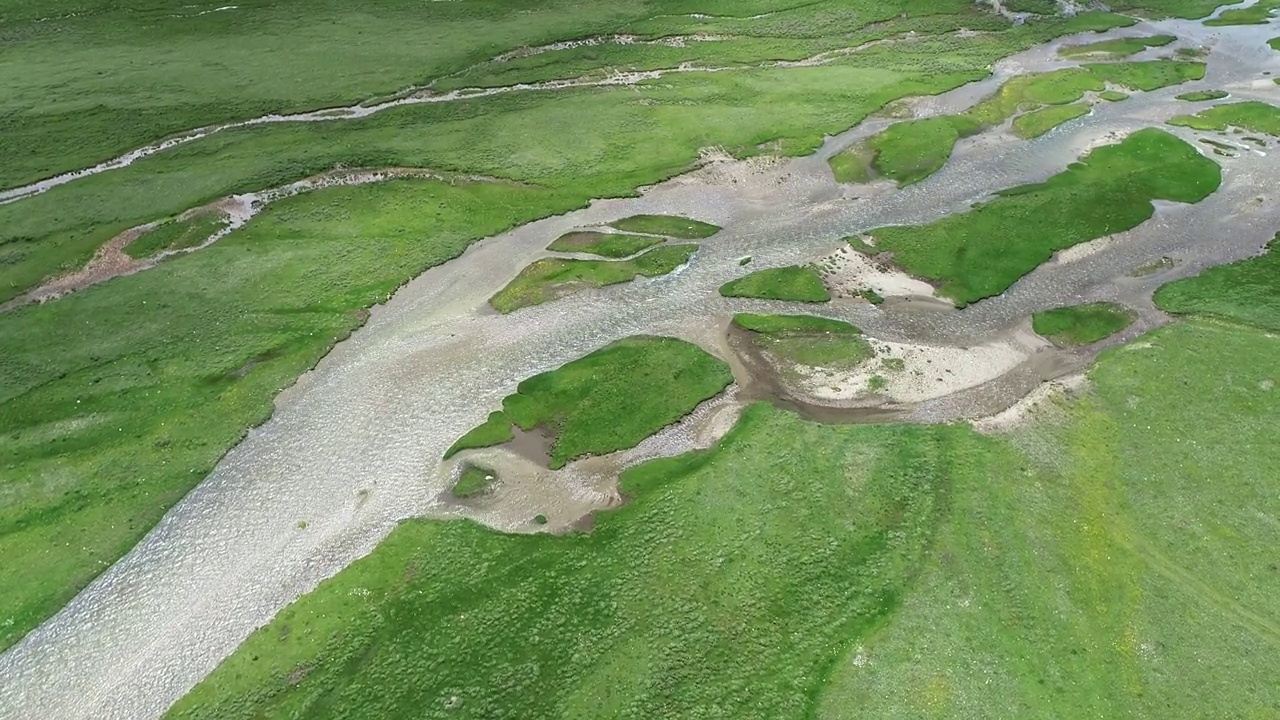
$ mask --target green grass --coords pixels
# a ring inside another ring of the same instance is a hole
[[[1065,346],[1090,344],[1107,338],[1131,325],[1137,316],[1132,310],[1112,303],[1101,302],[1053,309],[1033,314],[1033,331],[1056,344]]]
[[[1197,19],[1205,17],[1212,13],[1215,9],[1223,4],[1220,0],[1161,0],[1154,2],[1150,0],[1115,0],[1107,5],[1114,11],[1132,13],[1139,16],[1159,19],[1173,17],[1185,19]]]
[[[962,305],[999,294],[1058,251],[1079,243],[1130,229],[1153,216],[1152,200],[1159,199],[1190,203],[1197,202],[1216,190],[1222,178],[1219,167],[1186,143],[1160,130],[1146,129],[1135,132],[1118,144],[1099,147],[1065,170],[1044,183],[1005,190],[994,199],[976,206],[971,210],[924,226],[888,227],[872,231],[878,248],[894,253],[894,262],[906,271],[939,284],[941,293]]]
[[[1176,116],[1169,120],[1169,124],[1189,127],[1199,130],[1215,130],[1222,131],[1234,127],[1274,136],[1280,136],[1280,108],[1263,102],[1249,101],[1214,106],[1194,115]]]
[[[575,231],[561,236],[548,245],[548,249],[561,252],[581,252],[614,259],[628,257],[653,246],[662,243],[662,239],[653,237],[613,233]]]
[[[188,248],[198,245],[226,226],[226,222],[220,214],[206,214],[194,217],[185,221],[171,220],[142,235],[124,247],[125,253],[135,258],[148,258],[166,250]]]
[[[1059,55],[1068,58],[1076,58],[1094,55],[1103,55],[1115,58],[1124,58],[1138,53],[1152,47],[1162,47],[1174,41],[1176,37],[1169,35],[1155,35],[1151,36],[1130,37],[1084,44],[1066,45],[1059,49]]]
[[[828,159],[828,163],[833,173],[835,180],[840,183],[864,183],[872,181],[877,175],[871,167],[876,155],[876,150],[867,140],[859,142],[832,156]]]
[[[880,624],[901,603],[940,514],[945,511],[948,485],[974,470],[974,454],[985,442],[962,427],[820,426],[763,405],[755,405],[716,449],[648,463],[623,474],[622,489],[631,502],[599,516],[592,533],[566,536],[505,536],[465,522],[402,524],[376,551],[283,612],[170,713],[172,718],[372,717],[678,717],[803,718],[848,642]],[[288,676],[302,667],[305,678],[291,686]],[[362,600],[350,595],[354,586],[368,589]]]
[[[1274,50],[1280,50],[1280,37],[1269,39],[1268,46]]]
[[[760,0],[734,6],[745,17],[695,18],[663,1],[611,6],[574,0],[553,0],[534,8],[497,0],[457,3],[378,0],[359,7],[280,0],[194,17],[168,17],[223,6],[202,1],[176,11],[133,0],[108,5],[14,1],[5,6],[1,32],[9,61],[0,72],[0,184],[13,185],[92,163],[178,130],[265,113],[351,102],[468,68],[503,50],[618,31],[660,37],[705,31],[752,38],[748,43],[690,43],[687,57],[734,70],[673,75],[634,87],[531,92],[399,108],[354,122],[262,125],[221,133],[0,208],[0,301],[17,296],[45,278],[82,266],[105,241],[127,228],[171,217],[227,195],[270,188],[336,167],[428,167],[448,174],[456,185],[397,183],[286,200],[215,246],[52,303],[0,315],[0,437],[12,438],[0,450],[0,556],[0,648],[10,645],[126,551],[254,425],[269,415],[272,398],[363,319],[363,310],[424,269],[452,257],[477,238],[582,206],[595,197],[623,196],[692,167],[701,148],[719,146],[736,155],[808,153],[887,103],[906,96],[938,93],[984,77],[997,59],[1060,35],[1132,24],[1131,19],[1098,12],[1011,25],[967,0],[795,4]],[[785,68],[748,65],[886,38],[910,31],[920,33],[912,42],[873,46],[825,67]],[[509,81],[536,79],[556,71],[550,67],[521,66]],[[465,182],[477,174],[501,179],[489,185]],[[961,28],[983,30],[982,36],[956,37]]]
[[[1194,91],[1180,94],[1176,96],[1176,99],[1191,102],[1198,102],[1216,100],[1225,98],[1229,96],[1229,92],[1218,90],[1204,90],[1200,91]]]
[[[683,217],[664,215],[636,215],[615,221],[610,225],[622,231],[652,234],[684,239],[699,239],[709,237],[720,230],[719,226]]]
[[[817,303],[829,301],[831,296],[815,269],[806,265],[759,270],[725,284],[718,289],[721,296]]]
[[[1201,62],[1170,60],[1157,60],[1146,62],[1135,62],[1088,64],[1084,66],[1094,78],[1104,82],[1117,85],[1130,90],[1148,92],[1204,78],[1206,65]]]
[[[82,266],[105,241],[129,227],[168,218],[226,195],[277,186],[335,167],[418,166],[451,173],[456,186],[394,184],[289,200],[216,246],[62,300],[0,316],[0,364],[5,372],[0,428],[24,440],[0,449],[0,483],[8,503],[0,513],[0,573],[0,648],[9,645],[122,554],[254,424],[268,416],[271,397],[313,363],[330,343],[360,323],[365,309],[424,268],[451,258],[474,239],[581,206],[594,197],[622,196],[690,168],[703,147],[719,146],[740,157],[766,151],[801,156],[896,98],[944,91],[984,77],[995,60],[1060,35],[1132,24],[1129,18],[1098,12],[1011,25],[967,0],[795,3],[755,0],[734,6],[744,17],[696,18],[664,1],[612,6],[575,0],[552,0],[534,7],[495,0],[455,3],[380,0],[360,5],[277,0],[194,17],[226,3],[197,1],[178,10],[136,0],[108,4],[13,1],[3,10],[4,68],[0,70],[0,185],[9,186],[90,164],[183,129],[258,115],[347,103],[466,70],[501,51],[617,31],[659,37],[705,31],[752,38],[745,43],[691,43],[682,58],[735,66],[731,71],[674,75],[635,87],[527,93],[399,108],[356,122],[262,125],[215,135],[0,208],[0,300],[15,297],[47,277]],[[821,68],[749,67],[750,63],[802,57],[818,49],[857,45],[910,31],[920,33],[914,42],[875,46]],[[511,67],[511,83],[554,76],[558,65]],[[676,55],[648,53],[625,62],[666,63]],[[482,185],[463,181],[474,174],[510,181]],[[982,35],[960,39],[960,28],[982,30]],[[208,426],[192,425],[198,407]]]
[[[494,446],[510,441],[514,438],[511,421],[502,410],[491,412],[485,422],[469,431],[456,441],[443,455],[446,460],[462,450]]]
[[[365,310],[424,269],[453,258],[475,240],[530,221],[565,199],[546,189],[492,184],[398,180],[376,187],[334,188],[279,201],[243,228],[208,248],[52,302],[0,314],[0,439],[0,557],[0,647],[8,646],[67,602],[82,587],[135,544],[249,429],[269,417],[275,395],[325,354],[331,345],[364,322]]]
[[[552,440],[550,468],[558,468],[572,460],[588,455],[600,455],[633,447],[646,438],[692,411],[698,404],[720,393],[733,379],[728,366],[692,344],[672,338],[643,336],[620,340],[557,369],[521,381],[515,393],[504,398],[502,414],[494,413],[483,426],[483,438],[498,440],[497,424],[511,423],[526,431],[540,430]],[[452,447],[446,457],[460,449],[464,440],[471,439],[465,447],[479,447],[475,429]]]
[[[1224,11],[1215,19],[1207,20],[1203,23],[1207,26],[1222,26],[1266,24],[1276,10],[1280,8],[1280,0],[1260,0],[1256,4],[1248,8],[1234,9]]]
[[[914,590],[879,632],[849,644],[845,656],[833,664],[818,716],[823,720],[918,717],[950,719],[1012,715],[1032,719],[1067,718],[1268,717],[1280,701],[1277,686],[1280,601],[1272,590],[1280,505],[1269,483],[1280,454],[1273,437],[1280,406],[1268,385],[1280,372],[1280,341],[1249,329],[1197,322],[1176,324],[1142,338],[1151,346],[1110,350],[1089,373],[1091,389],[1083,399],[1040,409],[1049,419],[1014,432],[1009,445],[989,445],[986,478],[963,477],[949,487],[950,522],[941,527]]]
[[[1111,90],[1104,90],[1098,94],[1098,97],[1103,100],[1109,102],[1117,102],[1125,100],[1129,98],[1128,94],[1122,92]]]
[[[1059,11],[1058,4],[1053,0],[1007,0],[1004,4],[1005,8],[1011,12],[1032,13],[1046,15],[1056,15]]]
[[[752,340],[760,347],[786,361],[814,367],[852,367],[873,356],[873,351],[859,329],[847,322],[806,315],[767,315],[740,313],[733,317],[732,324],[752,333]]]
[[[1066,122],[1087,115],[1091,112],[1091,106],[1087,103],[1074,103],[1076,104],[1050,106],[1018,116],[1012,121],[1012,130],[1016,136],[1026,139],[1038,137]]]
[[[1277,687],[1280,599],[1271,591],[1279,505],[1267,482],[1280,454],[1272,439],[1280,408],[1266,384],[1280,372],[1280,340],[1246,327],[1196,319],[1144,337],[1150,347],[1110,350],[1090,373],[1090,391],[1080,400],[1047,404],[1048,415],[1005,438],[980,436],[964,426],[818,425],[761,404],[751,407],[737,427],[712,450],[649,462],[622,475],[629,504],[598,516],[593,532],[562,537],[501,535],[466,522],[408,521],[370,554],[283,611],[172,709],[169,718],[545,717],[958,718],[1015,714],[1019,717],[1265,717],[1280,699]]]
[[[861,334],[860,330],[851,324],[843,321],[807,315],[772,315],[748,313],[739,313],[734,315],[731,322],[738,327],[756,333],[769,334],[795,332],[812,333]]]
[[[874,152],[873,166],[878,173],[904,186],[920,181],[942,168],[950,157],[953,147],[959,138],[972,134],[980,128],[953,116],[944,116],[935,118],[908,121],[896,124],[870,139],[869,143]]]
[[[455,497],[464,499],[478,496],[487,493],[492,487],[496,479],[496,474],[491,469],[467,463],[463,468],[458,480],[451,489],[451,494]]]
[[[1280,331],[1280,255],[1273,250],[1280,242],[1279,238],[1270,243],[1266,252],[1260,256],[1223,266],[1208,269],[1198,276],[1177,281],[1162,286],[1154,296],[1156,305],[1167,312],[1177,314],[1205,313],[1246,323],[1263,328]]]
[[[998,125],[1021,112],[1012,125],[1015,133],[1025,138],[1036,137],[1061,123],[1087,113],[1087,105],[1079,103],[1087,92],[1099,92],[1107,100],[1125,99],[1122,94],[1107,89],[1108,83],[1143,92],[1204,78],[1204,63],[1167,60],[1145,62],[1093,63],[1081,67],[1015,77],[963,114],[900,122],[830,158],[828,162],[838,182],[866,182],[880,175],[895,180],[902,186],[921,181],[944,167],[958,140]]]
[[[602,287],[632,281],[638,276],[651,277],[667,274],[689,261],[697,249],[697,245],[666,245],[652,249],[630,260],[604,261],[557,258],[546,258],[538,260],[523,269],[520,274],[490,300],[490,304],[501,313],[509,313],[521,308],[545,303],[588,288]]]
[[[82,266],[102,243],[127,228],[177,214],[223,196],[283,184],[333,167],[414,166],[493,176],[548,187],[582,205],[594,197],[620,196],[684,171],[697,161],[700,147],[719,146],[741,157],[768,151],[794,156],[819,148],[823,137],[846,129],[886,103],[905,96],[936,93],[986,76],[989,64],[1014,51],[1065,32],[1114,24],[1115,16],[1092,13],[1075,18],[1038,21],[967,39],[924,36],[910,44],[875,46],[827,66],[807,68],[750,68],[714,73],[685,73],[636,87],[535,92],[399,108],[356,122],[265,125],[219,134],[139,161],[129,167],[80,180],[37,197],[0,207],[0,301],[17,295],[46,278]],[[946,18],[931,12],[925,19],[898,20],[855,33],[846,16],[828,30],[854,44],[908,29],[927,29]],[[939,27],[975,26],[981,10],[955,2],[956,16]],[[899,15],[893,8],[878,6],[858,16],[860,22]],[[547,215],[565,210],[548,206]]]

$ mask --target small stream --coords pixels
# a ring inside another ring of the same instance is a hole
[[[737,260],[750,254],[752,270],[814,260],[839,247],[841,238],[880,225],[925,222],[961,211],[999,188],[1046,180],[1092,146],[1208,105],[1175,101],[1174,95],[1193,89],[1227,89],[1238,99],[1280,100],[1280,90],[1263,71],[1280,72],[1280,55],[1266,46],[1277,25],[1211,29],[1189,21],[1165,21],[1064,40],[1070,43],[1157,32],[1176,34],[1184,44],[1212,46],[1206,80],[1095,106],[1094,112],[1032,141],[1017,140],[1000,128],[962,142],[943,171],[908,189],[834,184],[824,159],[889,122],[877,119],[830,139],[816,155],[766,166],[721,162],[650,188],[637,198],[601,200],[580,211],[535,222],[473,245],[459,258],[415,278],[277,400],[274,418],[254,431],[134,549],[51,619],[0,658],[0,718],[137,719],[156,718],[280,609],[369,551],[403,518],[472,516],[502,527],[504,517],[486,508],[441,500],[453,469],[438,460],[456,438],[483,420],[522,379],[565,363],[619,338],[641,333],[681,336],[722,355],[724,319],[732,312],[790,310],[785,304],[721,298],[716,288],[744,272]],[[1269,150],[1218,159],[1225,169],[1222,189],[1194,207],[1163,202],[1152,220],[1071,261],[1048,262],[1001,295],[959,311],[900,303],[831,305],[814,312],[849,320],[877,339],[969,346],[1009,332],[1037,309],[1108,299],[1137,309],[1140,320],[1114,340],[1119,343],[1168,321],[1149,301],[1155,287],[1205,268],[1256,254],[1280,227],[1280,204],[1271,199],[1280,171]],[[686,267],[671,275],[590,291],[504,316],[485,311],[487,299],[564,232],[638,213],[680,214],[723,225]],[[1003,409],[1043,382],[1042,368],[1002,377],[1001,384],[920,405],[908,417],[929,421]],[[993,78],[916,104],[919,114],[951,113],[971,105],[1011,75],[1069,66],[1055,57],[1061,40],[1001,61]],[[732,395],[624,458],[624,462],[699,445],[728,426],[736,400]],[[1135,268],[1173,257],[1173,266],[1153,275],[1130,277]],[[613,502],[607,487],[583,490],[587,504]],[[1053,372],[1083,368],[1093,357],[1083,352]],[[1170,129],[1208,152],[1190,130]]]

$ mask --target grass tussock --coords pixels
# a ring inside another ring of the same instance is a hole
[[[1064,346],[1085,345],[1100,341],[1113,335],[1131,325],[1137,316],[1132,310],[1112,303],[1093,303],[1089,304],[1059,308],[1033,314],[1033,331],[1056,344]]]
[[[788,266],[757,271],[723,285],[719,290],[721,296],[817,303],[828,302],[831,297],[818,272],[810,266]]]
[[[505,313],[551,301],[582,290],[629,282],[637,277],[653,277],[669,273],[689,261],[697,249],[697,245],[665,245],[649,250],[631,260],[603,261],[562,258],[546,258],[538,260],[528,266],[510,283],[491,298],[490,305],[500,312]]]

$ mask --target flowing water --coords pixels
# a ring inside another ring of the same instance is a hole
[[[50,620],[0,657],[0,718],[155,718],[281,608],[370,550],[404,517],[473,517],[513,531],[527,528],[491,506],[442,499],[455,468],[438,460],[454,439],[484,419],[521,380],[581,356],[613,340],[639,333],[676,335],[723,354],[724,320],[731,312],[778,310],[778,303],[721,298],[716,288],[743,272],[737,259],[750,254],[753,269],[812,261],[837,247],[841,238],[879,225],[923,222],[963,210],[995,189],[1047,179],[1092,146],[1203,106],[1173,100],[1175,94],[1198,88],[1227,88],[1239,99],[1280,100],[1280,89],[1261,73],[1280,70],[1280,55],[1266,48],[1275,26],[1209,29],[1193,22],[1158,22],[1106,35],[1169,32],[1192,44],[1213,46],[1206,80],[1096,106],[1093,113],[1028,143],[997,129],[962,143],[945,170],[904,190],[834,184],[824,158],[874,130],[879,120],[830,140],[819,154],[762,168],[743,164],[718,164],[648,189],[638,198],[599,201],[578,212],[535,222],[476,244],[459,258],[415,278],[310,372],[279,396],[273,419],[253,431],[134,549]],[[1280,168],[1265,150],[1222,159],[1224,181],[1221,190],[1197,205],[1160,204],[1156,217],[1138,228],[1041,267],[1003,294],[958,311],[912,303],[836,304],[816,312],[849,320],[881,340],[971,345],[1012,332],[1034,310],[1088,301],[1113,299],[1139,310],[1140,320],[1117,339],[1126,340],[1167,320],[1148,300],[1155,286],[1203,268],[1256,254],[1280,226],[1280,204],[1256,202],[1280,182]],[[668,276],[583,293],[505,316],[486,311],[484,302],[561,233],[638,213],[675,213],[723,225],[687,266]],[[617,500],[600,478],[636,459],[705,444],[731,424],[737,399],[731,395],[629,454],[571,467],[585,479],[558,499],[528,495],[529,501],[604,508]],[[1048,369],[1030,364],[990,385],[910,409],[911,419],[937,420],[998,411],[1037,386],[1046,375],[1067,371],[1090,360],[1081,354]],[[1001,62],[996,76],[1061,67],[1054,43]],[[963,108],[994,88],[992,80],[921,102],[920,112],[935,113]],[[1167,256],[1176,263],[1158,274],[1130,277],[1135,269]],[[518,475],[517,460],[490,456]],[[1195,133],[1175,128],[1177,134],[1194,142]]]

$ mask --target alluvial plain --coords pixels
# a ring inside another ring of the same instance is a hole
[[[1080,130],[1081,161],[901,225],[842,229],[869,233],[868,273],[912,275],[956,303],[962,328],[978,302],[998,298],[1055,254],[1147,223],[1157,202],[1199,203],[1232,173],[1233,154],[1215,163],[1191,134],[1237,130],[1280,136],[1276,109],[1261,86],[1230,86],[1244,100],[1173,118],[1170,130],[1123,128],[1116,136],[1093,134],[1095,117],[1143,101],[1144,94],[1212,76],[1218,48],[1130,55],[1201,37],[1184,26],[1141,24],[1139,36],[1079,37],[941,114],[921,105],[837,152],[826,142],[902,98],[933,96],[984,79],[1004,57],[1068,34],[1128,27],[1146,18],[1204,18],[1219,4],[1205,0],[1115,0],[1109,12],[1066,13],[1047,0],[746,1],[721,9],[685,0],[625,4],[375,1],[359,8],[289,0],[233,5],[0,1],[0,36],[12,61],[0,70],[0,185],[11,189],[170,138],[174,146],[0,205],[0,303],[81,267],[123,231],[156,226],[122,248],[134,261],[193,248],[231,221],[224,209],[246,192],[266,198],[256,217],[207,247],[42,303],[0,308],[0,653],[42,623],[132,547],[214,468],[229,449],[268,419],[281,392],[370,317],[370,309],[428,268],[448,265],[478,240],[612,198],[635,209],[565,224],[537,240],[535,253],[482,278],[484,296],[460,314],[523,323],[533,341],[573,291],[603,287],[580,300],[652,285],[653,293],[725,255],[697,250],[754,238],[716,205],[674,214],[647,202],[644,188],[708,164],[723,182],[761,189],[744,174],[822,149],[838,182],[922,183],[965,153],[970,137],[1000,150],[1045,146]],[[1273,683],[1280,638],[1267,549],[1276,545],[1276,257],[1269,253],[1176,280],[1154,294],[1173,323],[1105,353],[1071,394],[1055,395],[997,435],[965,425],[825,424],[761,403],[739,407],[734,378],[707,330],[726,322],[749,343],[801,366],[849,369],[878,348],[857,328],[918,330],[899,297],[873,307],[828,288],[809,256],[781,259],[749,246],[701,289],[708,318],[671,320],[700,341],[641,335],[621,313],[611,339],[511,379],[438,463],[443,443],[422,461],[422,492],[455,506],[502,502],[499,474],[471,453],[501,453],[530,433],[546,443],[546,471],[635,447],[687,419],[694,429],[663,443],[673,456],[624,468],[621,507],[595,513],[578,533],[499,533],[469,520],[405,520],[373,551],[282,611],[171,711],[171,717],[1264,717],[1280,705]],[[1129,326],[1136,315],[1122,306],[1096,303],[1020,314],[1061,348],[1093,358],[1091,345]],[[1230,42],[1236,29],[1268,22],[1274,2],[1226,11],[1209,22]],[[805,211],[867,200],[827,177]],[[360,120],[274,117],[241,127],[219,126],[273,113],[344,107]],[[391,171],[383,181],[358,187],[327,187],[333,170]],[[776,196],[803,198],[809,172],[777,176]],[[1173,96],[1131,116],[1142,126],[1166,122]],[[269,192],[310,177],[318,188],[291,198]],[[14,650],[57,652],[59,639],[40,638]],[[11,701],[0,654],[0,718]],[[736,262],[747,251],[767,268],[752,273]],[[127,664],[82,671],[89,675],[128,674]],[[1186,92],[1179,99],[1208,101],[1226,91]],[[719,427],[711,448],[686,440]],[[307,523],[282,523],[281,533],[305,533]]]

